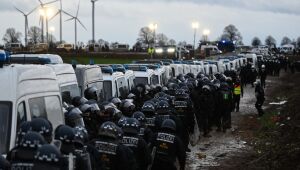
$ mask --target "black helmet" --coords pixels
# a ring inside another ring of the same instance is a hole
[[[31,121],[30,125],[31,127],[31,131],[34,131],[40,133],[45,139],[48,143],[51,143],[52,139],[52,135],[53,129],[51,122],[46,119],[42,118],[35,118]]]
[[[118,123],[117,123],[119,127],[122,127],[123,126],[125,121],[126,121],[126,117],[121,117],[118,121]]]
[[[163,100],[159,102],[157,107],[156,110],[157,114],[168,114],[170,110],[169,105],[170,104],[166,101]]]
[[[22,122],[20,125],[19,129],[17,133],[16,145],[19,145],[25,135],[29,130],[30,132],[31,126],[29,121],[25,121],[27,122]]]
[[[110,98],[110,102],[114,104],[116,107],[120,108],[120,104],[123,102],[119,99],[121,98],[115,97],[111,99]]]
[[[141,110],[145,115],[149,116],[153,116],[155,113],[156,109],[154,105],[154,103],[149,102],[145,102],[147,103],[143,103],[145,104],[143,105]]]
[[[172,131],[176,131],[176,123],[171,119],[167,119],[165,120],[164,120],[161,126],[162,129],[171,130]]]
[[[87,130],[86,131],[85,127],[79,126],[77,126],[74,128],[75,136],[74,140],[75,144],[81,144],[79,145],[84,146],[84,144],[88,142],[89,138],[89,136]]]
[[[155,98],[154,98],[150,100],[145,102],[145,103],[148,102],[152,102],[155,108],[156,108],[159,102],[159,100]]]
[[[79,108],[82,113],[88,113],[92,112],[93,109],[91,105],[89,104],[82,104],[84,105],[80,105]]]
[[[56,140],[60,140],[62,143],[69,144],[73,143],[75,138],[75,133],[74,129],[66,125],[61,125],[57,127],[55,131],[55,138]]]
[[[45,144],[46,144],[46,142],[44,138],[40,133],[36,132],[28,132],[23,138],[20,144],[21,147],[26,148],[32,148],[36,149],[40,147]]]
[[[106,122],[105,122],[100,126],[99,131],[100,132],[98,132],[100,136],[110,137],[116,139],[117,139],[117,133],[118,135],[117,129],[115,123],[108,121]]]
[[[84,92],[84,97],[89,100],[91,100],[92,99],[97,101],[98,99],[98,89],[95,87],[91,87],[87,88]]]
[[[168,87],[164,86],[163,86],[161,91],[166,93],[167,91],[168,93]]]
[[[202,91],[205,92],[211,92],[211,90],[210,86],[206,85],[205,84],[202,88]]]
[[[138,112],[134,112],[132,117],[136,119],[141,123],[145,123],[146,122],[146,118],[143,112],[137,111]]]
[[[181,81],[182,82],[186,81],[185,80],[184,75],[183,74],[179,74],[177,77],[177,79]]]
[[[118,139],[122,139],[123,137],[124,132],[123,132],[122,128],[121,128],[118,126],[116,126],[117,131],[117,135]]]
[[[128,101],[125,100],[122,104],[120,110],[121,108],[122,113],[126,116],[131,117],[133,112],[134,112],[135,108],[135,106],[132,102]]]
[[[195,78],[195,75],[192,73],[187,73],[186,75],[191,78]]]
[[[72,105],[76,107],[80,107],[79,106],[84,104],[89,101],[84,97],[77,96],[73,98],[72,101]]]
[[[135,99],[136,97],[136,95],[132,93],[128,94],[127,98],[130,99]]]
[[[36,154],[35,157],[33,170],[41,169],[46,169],[59,168],[61,165],[62,155],[58,148],[53,145],[49,144],[45,144],[38,149]]]
[[[123,132],[126,133],[134,134],[138,134],[140,125],[138,120],[134,118],[126,118],[126,119],[122,127]]]
[[[71,126],[69,127],[81,126],[85,126],[83,119],[81,110],[80,110],[76,107],[75,107],[71,109],[66,113],[65,112],[65,117],[66,125]]]

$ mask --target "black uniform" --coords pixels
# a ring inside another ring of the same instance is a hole
[[[163,170],[161,169],[170,170],[174,170],[178,169],[175,166],[176,158],[178,159],[180,166],[180,170],[183,170],[185,166],[185,160],[186,156],[185,149],[181,140],[176,134],[168,130],[162,130],[154,135],[153,140],[151,147],[155,147],[156,149],[155,156],[152,168],[152,170]]]

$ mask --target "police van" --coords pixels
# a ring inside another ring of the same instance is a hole
[[[210,64],[209,62],[204,62],[204,73],[207,75],[213,75],[217,73],[218,73],[217,68],[218,67],[214,64]]]
[[[89,87],[93,87],[97,88],[98,92],[98,97],[103,98],[103,77],[102,72],[100,67],[95,65],[74,65],[76,76],[78,83],[79,88],[81,96],[84,96],[84,91]]]
[[[224,73],[225,69],[223,63],[223,61],[219,60],[205,60],[210,64],[212,64],[216,66],[218,74],[219,73]]]
[[[134,81],[135,85],[141,84],[148,85],[156,85],[157,83],[158,82],[154,81],[155,79],[155,75],[153,70],[152,69],[148,69],[146,66],[136,65],[125,64],[124,67],[129,70],[132,70],[134,73],[135,77]]]
[[[71,100],[73,97],[80,96],[80,92],[75,72],[71,64],[51,64],[50,65],[46,65],[52,68],[56,75],[60,90],[62,97],[62,102],[71,103]]]
[[[103,75],[103,98],[104,100],[108,100],[113,97],[117,97],[126,98],[129,93],[128,85],[126,81],[125,75],[121,72],[114,72],[112,68],[109,66],[101,66],[101,68]]]
[[[50,67],[41,65],[31,65],[10,64],[0,66],[0,76],[1,80],[0,87],[0,136],[1,134],[0,143],[0,150],[1,154],[5,154],[15,146],[16,134],[21,123],[25,121],[29,121],[33,118],[39,117],[43,117],[47,119],[52,123],[54,128],[61,124],[64,124],[64,116],[62,111],[61,96],[56,76],[52,69]],[[0,55],[0,61],[4,62],[4,55]]]
[[[172,63],[174,64],[170,64],[172,70],[173,76],[174,77],[176,77],[180,74],[184,74],[183,67],[183,65],[178,63]]]

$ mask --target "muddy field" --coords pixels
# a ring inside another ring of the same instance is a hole
[[[266,89],[266,100],[264,105],[264,109],[266,113],[263,117],[259,118],[255,108],[255,98],[254,89],[249,84],[244,90],[244,97],[241,99],[240,112],[232,112],[232,130],[225,133],[212,131],[211,138],[202,138],[197,141],[198,134],[192,136],[192,140],[198,144],[191,146],[192,152],[188,154],[186,169],[190,170],[207,169],[215,170],[250,169],[299,169],[297,159],[300,160],[300,134],[300,123],[298,124],[299,116],[295,113],[299,113],[300,103],[300,91],[299,87],[300,81],[300,73],[292,74],[282,71],[280,77],[268,77]]]

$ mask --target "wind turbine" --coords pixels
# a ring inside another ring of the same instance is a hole
[[[47,17],[47,12],[45,11],[46,7],[46,5],[48,5],[56,2],[59,0],[55,0],[45,3],[44,3],[40,0],[38,0],[40,4],[41,9],[42,11],[41,10],[42,15],[41,16],[41,21],[40,19],[41,23],[42,38],[41,36],[42,40],[43,43],[44,41],[44,21],[46,17],[46,20],[49,20],[47,19],[48,15]],[[47,37],[47,41],[48,39],[48,28],[45,29],[47,29],[46,31]],[[48,27],[47,25],[46,27]]]
[[[95,43],[95,2],[99,0],[91,0],[92,4],[92,42]]]
[[[73,15],[68,14],[65,12],[63,12],[70,16],[72,17],[69,19],[65,21],[69,21],[74,20],[75,26],[75,49],[77,49],[77,23],[78,21],[80,25],[86,30],[87,30],[86,28],[78,18],[79,9],[80,5],[80,0],[79,1],[78,6],[76,14],[76,16],[72,16]]]
[[[24,15],[25,19],[25,47],[27,47],[28,43],[27,35],[28,33],[28,16],[37,9],[37,7],[30,11],[29,13],[25,14],[26,13],[22,11],[16,7],[15,8],[15,9]]]

